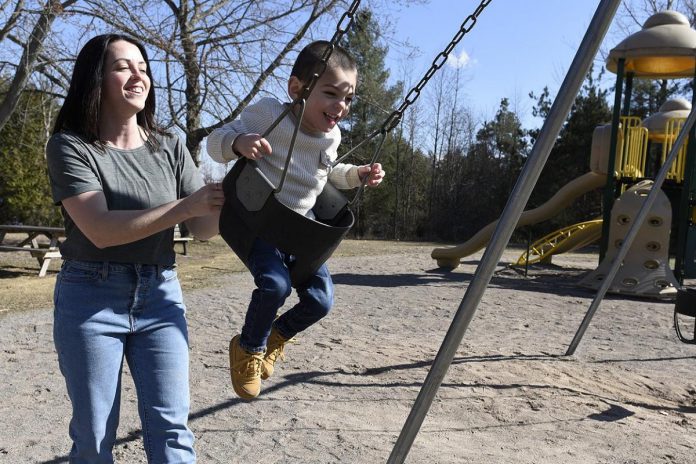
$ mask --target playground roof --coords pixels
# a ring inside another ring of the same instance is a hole
[[[675,98],[667,101],[660,107],[658,112],[650,116],[643,120],[642,126],[647,128],[650,134],[654,136],[664,133],[667,122],[671,119],[679,118],[686,119],[690,113],[691,107],[691,103],[687,100],[683,98]]]
[[[688,19],[681,13],[668,10],[654,15],[647,19],[641,30],[629,36],[611,50],[607,62],[607,69],[616,74],[618,61],[622,58],[626,59],[624,71],[634,73],[634,77],[659,79],[672,78],[693,78],[696,65],[696,31],[690,27]]]

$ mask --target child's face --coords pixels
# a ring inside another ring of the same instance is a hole
[[[348,114],[351,102],[354,96],[357,79],[357,71],[350,69],[343,69],[339,67],[326,69],[317,82],[307,101],[301,127],[307,133],[328,133],[335,127],[338,122]],[[292,75],[290,79],[288,89],[290,96],[294,99],[301,93],[304,83]]]

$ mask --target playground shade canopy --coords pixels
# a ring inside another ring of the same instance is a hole
[[[626,38],[610,51],[607,61],[607,70],[617,73],[619,59],[625,59],[625,72],[632,73],[635,77],[650,78],[688,78],[693,77],[696,64],[696,31],[692,29],[686,16],[678,12],[668,10],[651,16],[644,24],[642,29]]]

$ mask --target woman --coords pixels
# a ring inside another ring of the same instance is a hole
[[[195,462],[193,435],[187,425],[189,406],[188,375],[188,336],[181,290],[174,267],[173,227],[182,222],[196,237],[206,240],[217,233],[219,212],[224,200],[219,183],[205,186],[187,150],[176,136],[160,131],[154,123],[155,95],[151,89],[152,77],[144,47],[132,38],[111,34],[94,37],[83,47],[75,63],[70,87],[46,149],[53,200],[62,206],[67,238],[60,248],[64,261],[55,285],[54,341],[72,405],[70,462],[111,463],[119,416],[122,358],[127,360],[135,384],[148,462]]]

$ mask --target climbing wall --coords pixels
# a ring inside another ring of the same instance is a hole
[[[670,227],[672,214],[670,202],[664,192],[660,191],[646,219],[642,225],[611,285],[607,292],[662,299],[672,299],[676,297],[678,282],[669,266],[668,255]],[[653,183],[650,179],[638,183],[626,190],[614,204],[611,214],[608,249],[605,257],[597,269],[591,272],[581,280],[580,285],[597,290],[601,286],[638,212],[647,198]]]

